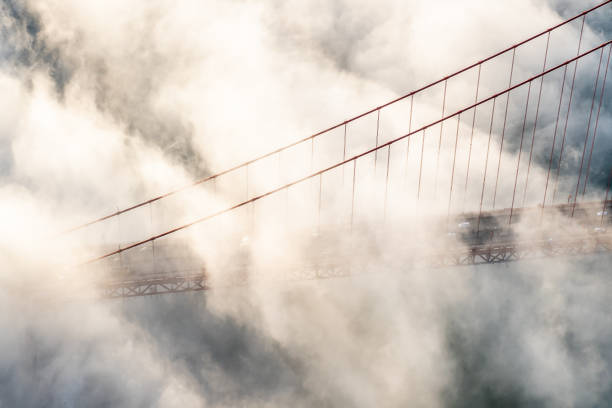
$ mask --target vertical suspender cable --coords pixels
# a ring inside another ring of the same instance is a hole
[[[343,145],[343,152],[342,161],[344,162],[346,159],[346,154],[347,134],[347,123],[345,122],[344,126]],[[342,166],[342,185],[344,188],[345,174],[345,166]],[[344,191],[343,189],[343,193],[344,195]]]
[[[479,235],[480,225],[482,210],[484,194],[485,189],[487,172],[490,147],[494,117],[496,98],[493,99],[493,104],[491,116],[490,127],[487,148],[485,163],[483,180],[481,194],[479,210],[477,225],[477,236]]]
[[[425,135],[425,129],[423,129],[423,135],[422,142],[421,155],[420,162],[419,175],[418,186],[417,197],[417,201],[420,200],[421,187],[421,183],[422,169],[424,153]]]
[[[523,194],[522,207],[524,207],[525,203],[531,166],[533,150],[535,141],[535,135],[539,116],[539,112],[542,93],[544,77],[543,75],[540,80],[540,86],[537,105],[534,124],[531,144],[528,165],[525,185]],[[547,40],[542,72],[545,72],[550,39],[550,32],[548,32]]]
[[[546,203],[546,199],[549,182],[552,166],[552,162],[556,140],[561,108],[567,71],[567,65],[565,65],[564,68],[562,83],[560,94],[558,109],[555,126],[553,134],[553,138],[552,142],[548,168],[544,193],[541,210],[540,219],[540,223],[542,220],[543,214]]]
[[[476,112],[477,106],[474,106],[473,111],[472,123],[472,127],[470,137],[468,156],[465,181],[464,190],[464,196],[463,198],[462,213],[465,209],[465,203],[467,195],[467,191],[469,176],[472,148],[475,125]],[[478,101],[479,85],[480,81],[482,64],[479,64],[475,99],[474,103],[475,105]]]
[[[437,194],[438,173],[439,171],[439,161],[441,149],[441,145],[443,132],[444,120],[440,124],[440,130],[438,146],[436,164],[436,169],[434,187],[434,199],[436,198]],[[444,83],[443,99],[442,106],[442,112],[441,117],[443,120],[445,113],[445,109],[447,89],[447,84],[448,80],[445,80]]]
[[[530,96],[532,82],[529,82],[526,103],[525,107],[524,118],[521,135],[519,152],[517,162],[516,172],[513,192],[512,201],[509,218],[509,225],[511,224],[512,220],[515,199],[517,183],[518,181],[518,176],[520,165],[525,130]]]
[[[507,116],[509,104],[510,92],[507,93],[503,125],[502,129],[502,133],[500,147],[496,178],[494,190],[493,203],[492,207],[495,208],[496,202],[496,195],[499,176],[502,155],[505,135]],[[515,58],[516,50],[516,46],[513,50],[511,68],[510,74],[509,83],[508,87],[511,87]]]
[[[576,75],[578,63],[578,59],[575,62],[573,77],[571,85],[567,111],[564,129],[560,151],[559,161],[555,180],[555,184],[553,192],[553,203],[556,196],[558,185],[559,177],[565,143],[566,136],[568,123],[571,110],[571,106]],[[583,33],[584,26],[585,22],[585,16],[583,16],[581,29],[578,47],[577,55],[579,55]]]
[[[584,160],[585,155],[588,142],[590,129],[596,94],[598,86],[601,65],[603,58],[604,49],[602,47],[600,54],[600,58],[594,86],[593,90],[592,101],[589,116],[583,149],[579,168],[579,172],[576,186],[572,208],[571,217],[574,217],[575,207],[577,202],[577,198],[579,190],[580,182],[582,175]]]
[[[386,174],[385,184],[384,205],[384,209],[383,220],[386,221],[387,205],[388,192],[389,184],[390,159],[390,154],[391,144],[389,144],[388,149],[387,159]]]
[[[378,147],[379,141],[379,129],[380,113],[380,109],[378,109],[377,112],[377,117],[376,132],[376,136],[375,147]],[[377,159],[378,151],[375,151],[374,159],[375,169],[376,170],[374,172],[376,176]]]
[[[612,45],[610,45],[609,50],[602,86],[597,114],[596,119],[593,138],[587,166],[585,184],[584,182],[583,196],[585,195],[588,183],[592,155],[597,134],[600,112],[603,101],[604,96],[607,77],[610,59],[610,54],[612,54]]]
[[[454,177],[456,160],[456,156],[458,141],[460,122],[461,112],[457,116],[457,125],[455,142],[454,147],[452,166],[451,179],[450,184],[449,195],[447,215],[447,225],[450,217],[450,212],[452,196],[453,191]]]

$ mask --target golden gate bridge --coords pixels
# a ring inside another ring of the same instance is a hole
[[[76,270],[95,275],[102,297],[126,297],[205,290],[217,286],[245,285],[257,281],[257,268],[251,263],[259,230],[274,229],[274,242],[295,242],[301,255],[288,261],[279,246],[275,277],[284,280],[319,279],[367,273],[372,266],[372,255],[392,246],[399,250],[401,268],[454,266],[515,261],[527,258],[592,254],[611,250],[612,170],[609,154],[596,164],[592,153],[612,136],[605,109],[610,107],[606,89],[612,42],[588,27],[588,19],[610,10],[609,0],[477,62],[404,95],[302,139],[186,185],[66,230],[59,238],[72,239],[89,248]],[[223,279],[212,279],[211,268],[222,271]]]

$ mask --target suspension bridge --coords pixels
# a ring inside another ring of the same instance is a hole
[[[262,272],[257,266],[258,236],[273,244],[274,278],[285,280],[319,279],[368,273],[388,247],[401,254],[392,261],[403,268],[451,266],[514,261],[528,258],[593,254],[612,250],[610,185],[612,181],[612,110],[606,84],[610,66],[612,41],[587,23],[610,14],[611,2],[607,1],[511,46],[411,92],[309,136],[166,193],[68,229],[61,236],[86,244],[89,249],[77,268],[81,273],[95,274],[102,297],[126,297],[205,290],[214,287],[252,284]],[[289,242],[299,256],[284,256]],[[210,274],[212,269],[219,271],[220,279]]]

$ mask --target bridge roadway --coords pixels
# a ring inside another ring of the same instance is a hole
[[[590,202],[576,205],[564,204],[546,207],[543,212],[541,207],[514,209],[510,226],[510,209],[501,209],[480,214],[468,213],[449,218],[432,220],[432,229],[444,224],[446,235],[434,249],[410,247],[400,261],[403,268],[442,267],[499,263],[546,257],[584,255],[612,251],[612,199],[606,202]],[[99,283],[100,295],[105,298],[128,297],[207,290],[214,287],[242,286],[255,283],[249,265],[249,245],[243,240],[225,268],[226,273],[222,282],[210,280],[201,260],[184,248],[157,246],[155,260],[146,248],[109,259],[106,267],[112,271]],[[337,233],[331,238],[327,233],[313,234],[305,243],[304,252],[308,257],[294,265],[284,265],[280,280],[289,281],[343,277],[366,273],[373,268],[373,254],[380,252],[376,232],[357,227],[352,234],[361,238],[356,240],[346,237],[339,239]],[[522,220],[538,221],[530,232],[517,237],[513,227]]]

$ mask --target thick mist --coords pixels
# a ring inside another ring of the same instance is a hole
[[[57,232],[204,177],[306,136],[397,97],[523,39],[597,3],[526,0],[513,2],[341,1],[227,1],[0,1],[0,263],[0,406],[364,406],[472,407],[477,406],[608,406],[612,397],[612,357],[608,255],[536,260],[502,265],[447,268],[414,268],[408,261],[414,253],[444,250],[429,219],[480,196],[477,184],[466,183],[448,202],[437,191],[438,182],[450,185],[452,144],[444,144],[438,165],[432,160],[425,165],[420,202],[415,201],[418,150],[424,146],[431,155],[439,132],[447,141],[459,134],[458,173],[465,172],[470,118],[431,129],[428,135],[358,162],[356,191],[350,191],[351,166],[305,183],[209,223],[203,223],[161,241],[185,249],[204,263],[217,287],[206,292],[117,300],[94,300],[95,285],[107,266],[70,267],[105,248],[136,241],[249,197],[339,160],[338,132],[316,143],[308,160],[310,145],[252,168],[246,193],[243,173],[148,207],[68,239]],[[328,232],[334,237],[330,251],[362,273],[341,279],[285,281],[291,271],[308,270],[320,248],[308,247],[311,237]],[[500,206],[509,207],[525,95],[520,91],[509,100],[508,138],[500,160]],[[601,111],[588,191],[598,200],[605,189],[612,151],[610,84]],[[566,164],[560,171],[559,197],[571,192],[584,136],[578,120],[570,123]],[[572,106],[582,119],[590,107],[598,53],[581,65]],[[519,199],[536,206],[546,177],[547,149],[535,144],[530,188]],[[610,39],[610,5],[585,25],[582,51]],[[248,242],[249,286],[232,287],[232,244]],[[572,24],[558,36],[549,64],[575,56],[580,24]],[[375,116],[348,128],[350,155],[372,146]],[[406,103],[381,120],[381,143],[405,132]],[[454,83],[448,113],[472,102],[473,79],[465,77]],[[490,103],[476,114],[474,154],[483,154],[489,130]],[[441,89],[436,88],[420,102],[415,124],[438,118]],[[516,79],[541,70],[541,53],[530,49],[517,60]],[[481,91],[483,95],[504,88],[508,72],[492,70]],[[351,193],[355,195],[356,247],[345,246]],[[556,106],[543,105],[538,128],[548,135],[554,126]],[[497,161],[504,100],[497,107],[491,149]],[[391,190],[381,188],[385,159],[390,161]],[[516,228],[516,235],[530,235],[525,222]],[[555,96],[559,91],[552,82],[543,94]],[[322,195],[330,205],[321,209],[315,200]]]

